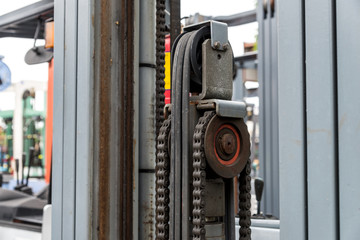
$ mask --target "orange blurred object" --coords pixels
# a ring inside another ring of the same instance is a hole
[[[48,184],[50,182],[52,153],[52,142],[53,120],[53,75],[54,63],[54,59],[52,59],[49,63],[48,89],[47,98],[47,112],[45,124],[46,124],[45,141],[45,145],[46,149],[45,154],[45,180]]]
[[[55,47],[54,46],[54,21],[47,21],[49,22],[45,22],[45,47],[46,49]]]

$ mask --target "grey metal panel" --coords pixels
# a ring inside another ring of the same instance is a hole
[[[75,238],[75,216],[76,212],[75,205],[76,177],[75,173],[76,169],[76,128],[76,109],[77,105],[76,101],[77,81],[77,29],[77,1],[67,0],[65,3],[65,36],[64,59],[64,114],[64,123],[63,127],[64,131],[63,142],[63,165],[64,169],[62,178],[64,191],[63,192],[63,230],[63,239],[67,239],[70,240]]]
[[[279,229],[280,227],[280,220],[276,220],[260,219],[252,219],[251,222],[251,226],[253,227],[266,228],[270,228]]]
[[[154,41],[155,43],[155,27],[156,29],[155,20],[155,13],[156,13],[155,9],[156,1],[152,1],[140,0],[140,37],[145,37],[145,39],[141,40],[139,45],[140,51],[139,59],[140,63],[147,63],[155,65],[156,63],[155,46]]]
[[[268,228],[266,228],[252,227],[252,240],[264,240],[262,239],[271,240],[280,240],[280,229]]]
[[[55,1],[55,13],[54,11],[55,26],[54,47],[55,45],[54,54],[54,105],[53,122],[54,127],[53,130],[53,154],[52,169],[54,169],[52,173],[52,203],[53,207],[52,212],[52,240],[63,240],[62,231],[62,212],[63,200],[62,196],[63,190],[62,185],[63,163],[63,131],[64,121],[63,117],[64,105],[63,103],[64,99],[63,93],[64,83],[64,54],[63,54],[65,43],[64,37],[65,21],[65,1]]]
[[[140,169],[155,169],[155,154],[156,146],[155,123],[155,100],[154,96],[155,92],[155,68],[141,67],[140,70],[140,87],[139,91],[140,111],[139,111],[141,122],[139,126],[139,130],[141,138],[139,139],[140,143],[140,147],[141,151],[139,153],[140,160],[139,165]],[[155,183],[155,177],[154,179],[154,185]]]
[[[302,38],[303,34],[302,9],[302,0],[279,0],[276,6],[276,10],[278,14],[278,44],[279,49],[278,53],[279,105],[279,158],[280,180],[280,209],[281,229],[280,233],[281,239],[303,240],[307,239],[306,230],[306,206],[305,165],[306,155],[305,157],[306,142],[304,142],[304,116],[305,112],[304,99],[304,81],[303,66],[304,62],[303,55],[303,45]]]
[[[155,227],[154,227],[156,219],[155,218],[155,194],[154,173],[143,173],[139,175],[139,191],[142,197],[139,200],[139,217],[138,219],[140,228],[139,235],[139,239],[154,239],[155,235]]]
[[[155,118],[155,68],[145,67],[140,67],[140,86],[139,86],[140,116],[141,122],[139,126],[139,130],[141,137],[139,140],[141,152],[139,153],[140,160],[139,165],[140,169],[155,169],[155,158],[156,142],[155,125],[156,127]],[[144,63],[154,65],[156,64],[155,53],[155,1],[141,1],[140,34],[141,41],[140,42],[140,53],[139,58],[140,64]]]
[[[254,240],[277,240],[282,239],[284,238],[280,238],[280,233],[282,230],[280,232],[280,221],[278,220],[272,220],[252,219],[251,222],[251,239]],[[235,218],[235,226],[236,232],[235,230],[236,235],[235,239],[239,239],[239,229],[240,227],[238,223],[238,218]],[[294,238],[289,238],[292,239]]]
[[[340,240],[353,239],[358,239],[360,234],[360,230],[359,226],[360,222],[360,160],[359,162],[360,150],[359,146],[360,140],[360,113],[359,109],[360,97],[359,91],[360,87],[360,83],[359,79],[360,73],[360,30],[360,19],[359,15],[360,7],[360,2],[356,0],[350,0],[346,1],[336,1],[337,15],[337,40],[338,72],[338,89],[339,149],[339,172],[340,220]]]
[[[336,172],[336,144],[335,140],[336,134],[335,126],[334,91],[333,47],[332,8],[332,1],[328,0],[307,0],[305,4],[306,50],[306,86],[307,120],[307,150],[308,194],[308,234],[309,239],[336,239],[337,233],[337,203],[336,199],[337,191],[336,187],[337,183]]]
[[[93,79],[93,72],[92,49],[94,48],[93,37],[93,27],[91,21],[93,5],[87,0],[78,0],[78,30],[77,37],[82,46],[77,48],[77,87],[76,98],[77,106],[82,106],[77,108],[76,119],[77,119],[76,126],[76,192],[75,196],[76,202],[75,206],[76,210],[75,223],[75,239],[80,240],[85,240],[92,239],[91,232],[92,207],[91,203],[93,192],[92,184],[93,158],[93,117],[92,119],[94,106],[93,95],[94,93],[93,88],[94,84]]]

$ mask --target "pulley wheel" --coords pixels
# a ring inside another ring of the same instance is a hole
[[[191,86],[193,92],[196,89],[201,90],[202,80],[202,44],[205,40],[210,38],[211,36],[210,29],[209,25],[201,28],[194,33],[192,34],[195,34],[194,38],[191,44],[191,56],[190,54],[191,62],[191,67],[192,72],[191,77]]]
[[[244,119],[229,118],[225,118],[214,116],[210,121],[207,127],[205,134],[204,148],[207,162],[214,172],[220,176],[226,178],[232,178],[238,175],[244,168],[250,156],[250,141],[247,127],[243,120]]]

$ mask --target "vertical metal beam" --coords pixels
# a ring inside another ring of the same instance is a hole
[[[155,129],[156,125],[155,120],[155,81],[156,83],[155,72],[156,61],[155,54],[155,25],[156,1],[140,0],[140,43],[139,64],[140,68],[139,89],[139,138],[139,147],[141,150],[139,153],[139,182],[140,186],[139,197],[139,224],[140,228],[139,235],[139,239],[153,239],[155,235],[155,168],[156,138]]]
[[[77,106],[76,102],[77,80],[77,9],[77,1],[65,1],[65,32],[64,63],[64,110],[63,114],[64,120],[63,131],[64,129],[63,144],[63,165],[64,169],[62,177],[63,187],[65,189],[63,192],[63,217],[62,221],[63,229],[63,239],[75,239],[75,217],[76,211],[75,207],[76,175],[75,176],[76,168],[76,114]]]
[[[134,48],[139,47],[134,45],[135,41],[134,37],[135,27],[134,29],[135,4],[133,0],[123,0],[120,6],[120,15],[119,48],[118,52],[120,60],[120,85],[119,100],[121,101],[121,105],[119,111],[120,122],[119,123],[121,127],[120,132],[120,145],[119,149],[121,166],[120,167],[120,173],[121,179],[120,184],[122,187],[120,194],[120,213],[119,217],[121,220],[118,227],[120,228],[120,238],[125,239],[133,239],[133,232],[137,230],[133,228],[133,186],[134,180],[133,176],[134,166],[134,143],[133,139],[134,121],[134,97]]]
[[[52,212],[52,239],[57,240],[63,240],[62,222],[63,216],[62,210],[63,206],[63,186],[62,182],[63,174],[63,131],[64,121],[63,117],[64,107],[64,97],[63,93],[64,83],[64,53],[63,55],[65,44],[65,1],[55,1],[54,20],[55,24],[54,49],[54,107],[55,111],[53,116],[54,120],[53,141],[53,168],[54,170],[52,174],[52,203],[53,207]]]
[[[138,1],[125,0],[121,1],[109,0],[80,0],[76,1],[55,1],[55,49],[54,114],[54,165],[53,180],[53,239],[112,239],[119,238],[126,239],[139,238],[136,232],[137,224],[137,203],[137,180],[138,176],[133,170],[137,165],[137,129],[138,109],[137,105],[138,66],[134,64],[138,54],[138,35],[135,28],[138,24]]]
[[[134,172],[137,161],[134,142],[137,136],[135,132],[136,125],[135,120],[136,116],[134,113],[135,105],[134,101],[135,85],[137,75],[134,63],[135,59],[135,52],[138,47],[135,37],[136,16],[135,11],[136,2],[125,0],[121,1],[109,0],[102,0],[95,3],[95,16],[94,20],[95,30],[95,49],[94,53],[95,67],[94,75],[95,79],[95,116],[94,120],[95,138],[95,161],[97,165],[94,172],[96,197],[95,204],[96,218],[99,228],[97,237],[101,239],[131,239],[135,236],[134,221],[137,205],[134,207],[134,198],[137,204],[137,197],[133,194],[137,176]]]
[[[134,82],[133,99],[133,122],[134,120],[133,129],[133,171],[133,221],[132,225],[133,229],[133,239],[141,239],[140,234],[142,225],[139,218],[140,208],[140,189],[139,162],[140,148],[139,139],[140,135],[139,131],[140,119],[140,95],[139,89],[140,83],[140,65],[139,67],[140,50],[140,0],[134,0],[133,10],[134,12],[133,20],[134,22],[134,26],[133,33],[134,31],[133,42],[133,75]],[[153,238],[149,236],[149,239]],[[154,202],[151,203],[154,204]]]
[[[304,47],[303,38],[303,18],[302,14],[304,10],[301,0],[279,0],[276,6],[276,10],[278,14],[278,44],[279,49],[278,53],[279,99],[279,158],[280,180],[280,210],[281,228],[280,235],[281,239],[303,240],[307,239],[306,179],[305,175],[306,169],[306,136],[305,132],[306,126],[304,117],[305,113],[305,98],[304,94],[305,88],[304,78],[305,80],[304,68],[305,60],[303,56]]]
[[[264,30],[265,26],[264,21],[265,16],[262,4],[258,4],[257,11],[257,17],[259,33],[258,38],[258,74],[259,90],[258,88],[259,96],[259,157],[261,161],[260,166],[259,175],[264,178],[265,172],[265,163],[264,159],[265,151],[265,123],[264,125],[265,117],[265,105],[262,103],[266,102],[262,99],[265,99],[265,88],[264,84],[265,84],[264,80],[265,76],[265,68],[264,63],[265,59],[265,55],[264,50],[265,52],[264,41],[265,37]],[[263,196],[263,200],[261,204],[261,208],[264,212],[264,206],[265,196]]]
[[[260,176],[264,178],[265,183],[264,190],[264,195],[262,203],[262,210],[267,214],[272,214],[279,218],[279,201],[278,153],[278,101],[277,97],[278,93],[277,62],[277,39],[276,35],[277,27],[275,14],[271,13],[270,1],[266,1],[267,13],[265,12],[262,4],[258,4],[257,17],[259,25],[258,59],[259,63],[258,67],[259,87],[260,113],[260,145],[259,149],[260,163]]]
[[[262,156],[260,156],[260,168],[263,162],[263,168],[264,173],[262,176],[265,182],[264,189],[264,194],[262,203],[263,205],[263,210],[265,214],[269,214],[273,213],[272,210],[273,199],[272,184],[272,163],[271,165],[272,159],[272,117],[271,119],[273,109],[272,108],[271,89],[272,84],[271,73],[272,69],[271,58],[271,15],[269,12],[269,4],[267,4],[268,13],[264,14],[263,27],[263,59],[264,61],[260,64],[263,64],[263,78],[261,82],[260,88],[263,87],[263,96],[259,103],[263,105],[263,109],[262,116],[263,122],[259,124],[261,124],[260,130],[263,135],[263,142],[259,142],[264,146],[264,151]],[[259,4],[261,9],[263,4]]]
[[[335,95],[334,84],[334,57],[333,47],[334,41],[333,37],[332,0],[307,0],[305,3],[306,45],[306,70],[307,134],[307,140],[308,146],[307,150],[308,192],[308,218],[309,239],[337,239],[337,189],[336,164],[337,160],[336,145],[335,113],[334,100]]]
[[[93,141],[94,137],[93,132],[93,118],[88,116],[94,116],[94,101],[93,96],[94,80],[93,69],[92,52],[94,48],[94,36],[93,25],[88,23],[92,22],[93,5],[87,0],[78,0],[78,16],[77,37],[81,47],[77,47],[77,96],[76,101],[78,106],[76,116],[76,178],[76,193],[75,197],[76,201],[75,206],[76,211],[75,222],[75,239],[80,240],[87,240],[93,237],[91,230],[92,222],[92,203],[93,189],[92,185],[93,159]]]
[[[173,46],[173,43],[178,35],[181,33],[180,12],[180,0],[170,0],[170,25],[171,47]]]
[[[119,80],[122,74],[121,66],[121,55],[118,53],[121,45],[120,36],[121,32],[120,31],[121,25],[126,23],[121,21],[121,1],[109,1],[107,6],[108,8],[107,13],[108,17],[101,17],[101,29],[108,28],[108,40],[103,39],[100,41],[108,41],[107,47],[109,51],[103,59],[100,64],[105,63],[101,68],[108,64],[109,75],[107,81],[109,88],[107,90],[108,100],[111,107],[109,107],[109,125],[108,152],[110,160],[109,162],[108,177],[109,193],[108,191],[109,203],[107,215],[108,231],[108,239],[118,239],[121,233],[119,231],[119,224],[123,224],[122,219],[118,217],[120,216],[122,211],[118,201],[125,196],[120,196],[123,186],[116,187],[112,184],[115,182],[121,182],[122,175],[121,168],[122,162],[121,158],[123,153],[119,151],[120,141],[124,136],[115,133],[121,133],[121,127],[120,123],[121,115],[115,110],[121,108],[122,103],[124,100],[121,96],[121,88],[123,83]],[[125,136],[131,141],[134,136]],[[99,109],[103,108],[100,104]],[[130,207],[128,210],[133,211]],[[116,21],[120,23],[117,25]]]
[[[57,109],[54,113],[54,139],[53,170],[53,190],[52,201],[54,208],[52,226],[53,226],[52,239],[75,239],[75,216],[76,212],[75,207],[75,183],[76,159],[75,155],[76,147],[76,112],[77,70],[77,1],[57,1],[55,4],[55,39],[54,82],[54,89],[56,90],[54,96],[54,109]],[[66,24],[69,22],[73,24]]]
[[[99,24],[99,35],[95,36],[99,43],[98,47],[95,51],[95,58],[99,61],[96,62],[98,73],[96,93],[97,93],[98,101],[96,111],[99,115],[96,125],[98,133],[98,142],[99,146],[97,155],[99,163],[98,170],[98,184],[99,188],[98,195],[98,219],[99,223],[98,239],[109,239],[110,231],[109,221],[110,199],[110,149],[111,151],[110,140],[111,128],[110,121],[112,116],[111,111],[111,100],[110,102],[112,88],[111,73],[112,61],[111,50],[112,36],[111,31],[112,21],[111,0],[101,0],[99,4],[99,10],[95,13],[98,18]]]
[[[271,159],[270,176],[267,177],[271,179],[271,187],[267,189],[271,191],[271,212],[275,217],[279,217],[279,132],[278,123],[279,119],[278,114],[278,50],[277,27],[277,13],[276,11],[271,15],[270,24],[270,47],[269,52],[271,57],[270,58],[271,72],[269,77],[271,84],[270,88],[271,96],[271,140],[270,144],[271,148]],[[271,7],[269,3],[269,11],[271,11]]]
[[[360,33],[358,30],[360,27],[360,19],[359,14],[360,6],[359,1],[354,0],[342,1],[336,1],[337,23],[337,35],[338,79],[338,116],[339,122],[338,126],[339,130],[339,183],[340,187],[339,191],[340,201],[340,239],[342,240],[358,238],[359,234],[360,210],[360,162],[358,161],[360,154],[360,149],[357,144],[360,142],[360,113],[358,109],[358,105],[360,101],[360,93],[359,95],[360,83],[359,79],[360,73]]]

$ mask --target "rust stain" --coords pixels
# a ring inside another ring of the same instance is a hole
[[[330,134],[330,131],[326,129],[314,129],[308,128],[308,132],[311,133],[326,133]]]
[[[131,0],[122,0],[120,4],[120,17],[118,30],[119,36],[119,55],[121,66],[119,66],[120,72],[120,89],[119,93],[120,109],[119,113],[120,125],[120,137],[121,135],[119,148],[120,154],[120,174],[122,175],[121,182],[122,188],[120,192],[119,201],[120,206],[119,219],[122,219],[119,223],[119,233],[121,239],[133,239],[133,190],[134,180],[133,176],[135,158],[134,157],[133,126],[134,128],[134,105],[133,101],[134,91],[134,50],[134,2]]]
[[[341,118],[339,122],[339,129],[340,131],[346,121],[347,119],[347,114],[344,114]]]
[[[146,234],[148,238],[146,239],[153,239],[153,235],[154,228],[153,230],[154,219],[154,215],[153,213],[154,209],[146,204],[142,205],[142,207],[143,211],[146,213],[145,217],[145,221],[143,221],[143,225],[147,226],[144,228],[146,232],[145,231],[145,236]],[[149,198],[152,199],[153,199],[154,195],[150,193]],[[150,206],[154,206],[153,203],[153,201],[150,201]]]
[[[100,21],[99,37],[100,52],[94,52],[94,61],[100,60],[98,74],[99,78],[99,120],[98,124],[99,138],[99,168],[98,217],[98,238],[102,240],[109,239],[110,224],[109,221],[116,221],[117,229],[111,229],[117,231],[119,239],[133,239],[133,207],[134,173],[134,163],[135,159],[134,146],[136,142],[133,138],[134,116],[134,45],[134,4],[132,0],[123,0],[119,1],[107,0],[100,0],[99,19],[91,19],[94,21]],[[109,173],[111,165],[110,162],[118,161],[119,184],[117,184],[118,202],[119,209],[117,219],[109,219],[110,203],[110,184]],[[117,132],[115,133],[110,122],[111,114],[118,114],[118,121],[116,126]],[[112,14],[114,6],[116,9],[116,14],[121,17],[116,28],[117,33],[112,31],[115,28]],[[110,134],[116,134],[119,138],[119,146],[110,146]],[[117,88],[117,97],[118,104],[113,104],[110,98],[113,86]],[[110,159],[110,149],[115,147],[118,152],[119,159]],[[118,79],[113,78],[111,68],[114,63],[117,70]],[[111,38],[118,43],[118,48],[114,51]],[[115,106],[119,106],[115,110]]]
[[[331,130],[327,129],[315,129],[307,128],[308,133],[313,134],[319,135],[319,133],[322,133],[327,135],[327,141],[330,145],[332,143],[333,139],[332,140],[333,136],[333,132]],[[311,142],[309,139],[307,144],[311,144]]]
[[[302,141],[300,140],[292,140],[292,142],[299,146],[303,145],[302,144]]]
[[[110,153],[109,149],[110,139],[110,116],[111,112],[110,97],[110,84],[111,74],[110,67],[107,60],[111,57],[111,43],[110,16],[108,13],[110,12],[110,5],[109,0],[101,0],[100,25],[100,57],[100,70],[99,109],[100,113],[99,120],[99,174],[99,207],[98,211],[99,219],[99,228],[98,233],[99,239],[109,239],[109,220],[108,216],[109,212],[109,195],[109,185]]]
[[[133,191],[135,191],[136,187],[136,183],[134,178],[133,180]],[[136,158],[135,156],[136,152],[135,154],[135,149],[134,147],[133,152],[133,160],[134,162]],[[136,139],[133,139],[133,145],[135,148],[136,144],[137,143]],[[137,171],[137,169],[133,168],[133,175],[135,178],[135,171]],[[135,166],[135,163],[134,164]]]

